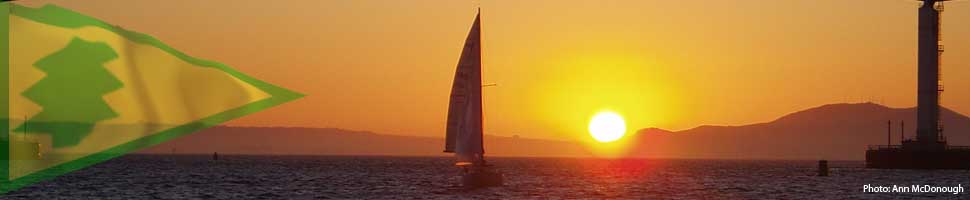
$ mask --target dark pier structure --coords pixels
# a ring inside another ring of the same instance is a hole
[[[903,169],[970,169],[970,146],[949,146],[943,134],[943,125],[940,119],[940,95],[943,90],[940,78],[940,61],[943,51],[943,47],[940,43],[941,15],[943,9],[942,2],[948,0],[921,0],[922,4],[918,12],[918,62],[917,123],[916,138],[903,140],[900,145],[871,145],[866,152],[866,168]]]

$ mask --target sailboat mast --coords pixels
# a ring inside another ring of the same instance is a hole
[[[479,36],[478,40],[479,48],[480,61],[479,75],[480,77],[480,85],[484,85],[484,81],[481,80],[484,75],[484,49],[483,36],[482,32],[483,32],[481,13],[481,8],[479,5],[478,10],[478,16]],[[481,106],[479,106],[480,112],[482,116],[480,117],[481,123],[480,121],[481,127],[480,125],[481,131],[479,132],[481,135],[481,140],[479,140],[481,151],[480,159],[484,162],[484,156],[485,152],[484,147],[484,129],[485,125],[484,100],[484,94],[481,94],[480,97]],[[481,93],[484,93],[484,89],[482,87]]]

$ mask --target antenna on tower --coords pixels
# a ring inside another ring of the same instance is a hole
[[[891,146],[892,145],[891,140],[891,120],[887,120],[887,146]]]
[[[900,125],[901,129],[900,127],[901,133],[901,140],[900,138],[901,146],[902,144],[905,139],[905,121],[903,120],[901,120]]]

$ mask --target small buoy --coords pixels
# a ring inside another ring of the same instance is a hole
[[[829,171],[828,164],[827,160],[819,160],[818,165],[818,176],[827,176],[829,175]]]

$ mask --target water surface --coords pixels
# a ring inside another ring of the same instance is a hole
[[[210,156],[168,155],[128,155],[0,196],[0,199],[180,199],[188,198],[211,199],[480,199],[572,199],[576,198],[609,199],[762,199],[766,198],[795,199],[882,199],[898,197],[937,197],[957,199],[970,199],[966,192],[958,195],[937,193],[862,193],[863,185],[922,185],[955,186],[959,184],[970,190],[970,171],[962,170],[917,171],[911,170],[882,170],[864,169],[861,161],[829,162],[832,168],[830,177],[816,177],[817,163],[813,161],[680,160],[672,159],[510,158],[493,158],[489,159],[506,175],[506,186],[475,190],[465,190],[458,186],[458,169],[451,165],[452,158],[442,157],[305,156],[246,156],[224,155],[214,162]]]

